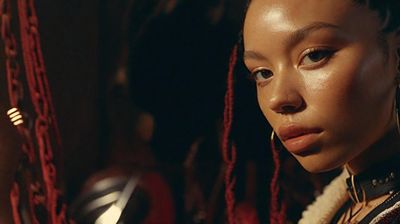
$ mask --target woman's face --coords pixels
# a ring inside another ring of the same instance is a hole
[[[395,126],[394,106],[397,66],[396,48],[399,41],[395,34],[388,34],[383,37],[378,35],[383,25],[374,12],[363,6],[357,5],[350,0],[252,0],[247,13],[244,28],[244,62],[256,81],[259,106],[265,116],[284,145],[308,171],[317,172],[333,169],[354,159],[361,153],[372,145],[386,133]]]

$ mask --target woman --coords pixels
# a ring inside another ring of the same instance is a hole
[[[273,130],[271,141],[275,164],[279,166],[277,153],[275,146],[279,139],[282,144],[300,163],[309,172],[322,172],[342,167],[344,172],[327,186],[321,196],[305,211],[299,223],[400,223],[400,181],[397,177],[399,172],[400,140],[396,93],[399,86],[400,68],[400,36],[399,1],[309,0],[252,0],[249,5],[245,18],[243,33],[243,49],[239,49],[239,58],[243,57],[243,61],[256,85],[259,107]],[[271,223],[284,223],[284,205],[277,205],[279,190],[277,183],[277,170],[272,181]],[[225,160],[229,163],[227,188],[228,210],[232,222],[232,168],[235,162],[234,144],[226,142]],[[225,139],[231,138],[229,132],[232,126],[233,82],[229,78],[225,127]]]

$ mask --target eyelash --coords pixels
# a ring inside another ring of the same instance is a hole
[[[332,49],[326,48],[311,48],[307,50],[306,50],[302,57],[301,56],[300,64],[301,66],[305,66],[306,68],[309,66],[311,67],[320,66],[325,63],[334,55],[336,51]],[[272,71],[268,69],[263,67],[259,67],[254,70],[249,72],[249,75],[250,79],[257,82],[259,79],[259,77],[257,77],[260,72],[264,72],[262,73],[264,74],[260,74],[264,80],[265,80],[273,76],[273,72]],[[311,61],[311,65],[304,64],[304,60],[305,58],[310,56],[316,53],[321,53],[324,55],[313,55],[316,56],[323,56],[320,58],[316,60],[318,61],[312,62]],[[265,71],[267,74],[264,73]]]
[[[254,81],[257,82],[259,78],[257,78],[258,73],[261,72],[267,72],[270,73],[266,75],[269,77],[264,77],[262,78],[266,79],[270,78],[273,74],[272,71],[266,68],[262,67],[261,67],[259,68],[258,68],[254,70],[249,72],[249,78]],[[260,75],[264,76],[263,74]]]
[[[321,56],[323,57],[316,60],[318,61],[313,62],[312,60],[311,64],[314,66],[317,66],[322,64],[328,60],[334,55],[336,51],[332,49],[326,48],[313,48],[306,50],[302,57],[301,56],[300,65],[308,66],[303,64],[305,63],[304,62],[305,58],[317,53],[321,54],[322,52],[322,55],[318,55],[316,56]]]

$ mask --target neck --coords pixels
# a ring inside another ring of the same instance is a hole
[[[362,153],[352,160],[346,164],[346,167],[349,172],[354,175],[359,173],[370,167],[375,164],[386,160],[392,157],[400,154],[400,139],[397,127],[392,129],[377,142],[367,149],[362,152]]]

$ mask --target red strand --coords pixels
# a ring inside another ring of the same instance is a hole
[[[13,218],[14,224],[21,224],[21,220],[19,216],[18,209],[17,209],[19,206],[20,194],[19,190],[20,191],[19,187],[17,183],[14,183],[13,187],[12,188],[10,196],[11,204],[11,205],[13,209]]]
[[[42,177],[44,183],[45,197],[45,206],[48,212],[48,221],[52,223],[65,223],[65,209],[62,208],[61,214],[57,214],[57,204],[60,193],[56,186],[56,167],[54,164],[54,159],[53,150],[49,128],[51,127],[55,134],[57,146],[60,147],[61,142],[55,117],[54,107],[52,103],[50,90],[47,78],[45,65],[41,48],[40,37],[38,26],[38,21],[33,0],[18,0],[18,8],[23,57],[25,65],[25,69],[32,102],[36,113],[35,128],[36,138],[38,146]]]
[[[274,166],[274,170],[270,186],[271,197],[270,204],[270,223],[275,224],[282,224],[286,223],[286,205],[284,202],[280,202],[280,190],[279,177],[281,168],[279,151],[278,150],[275,145],[275,143],[272,138],[271,141],[271,145],[272,155]]]
[[[234,209],[235,205],[234,186],[235,188],[236,179],[233,175],[236,161],[236,148],[234,143],[230,142],[231,133],[233,120],[233,115],[234,83],[234,71],[237,60],[237,54],[238,46],[235,46],[232,51],[230,58],[229,68],[227,80],[227,88],[225,96],[224,121],[223,143],[222,144],[223,154],[223,158],[226,164],[225,183],[225,198],[227,206],[227,216],[229,224],[234,224],[235,222]]]
[[[10,106],[18,109],[22,103],[23,95],[23,85],[19,79],[20,67],[17,58],[18,55],[16,38],[11,29],[11,21],[12,17],[11,8],[11,0],[4,0],[0,2],[1,24],[1,35],[3,43],[4,43],[7,84]],[[36,160],[32,138],[30,136],[30,132],[24,124],[18,126],[17,129],[25,141],[22,145],[22,150],[28,159],[28,164],[34,164]],[[12,208],[14,222],[17,224],[21,223],[21,218],[19,217],[20,195],[21,190],[18,182],[15,182],[10,193],[10,200]],[[27,188],[28,194],[28,203],[27,208],[31,214],[34,214],[34,208],[33,197],[31,193],[31,188]],[[32,217],[31,222],[35,224],[39,223],[35,217]],[[33,173],[33,170],[29,171]]]
[[[54,223],[56,224],[67,223],[65,204],[60,205],[60,211],[56,211],[61,194],[57,187],[57,178],[56,167],[54,163],[54,152],[53,143],[50,138],[54,136],[57,144],[55,149],[61,149],[61,140],[52,102],[50,89],[46,73],[40,42],[40,35],[38,29],[38,21],[34,5],[34,0],[17,0],[23,60],[25,67],[26,77],[31,98],[32,105],[36,114],[33,131],[36,138],[32,137],[32,131],[24,124],[16,126],[24,141],[21,149],[28,159],[23,165],[24,169],[21,174],[21,181],[25,181],[26,189],[21,190],[18,181],[15,182],[10,194],[10,198],[13,211],[13,219],[16,224],[21,223],[21,214],[19,214],[20,203],[22,202],[20,192],[26,192],[28,203],[26,207],[30,213],[30,221],[34,224],[38,224],[39,222],[36,212],[38,206],[44,206],[47,211],[47,217],[43,216],[47,223]],[[6,69],[9,98],[11,107],[16,107],[22,110],[23,90],[23,86],[19,78],[19,63],[17,59],[17,42],[14,34],[11,29],[11,0],[1,0],[0,5],[1,27],[1,37],[5,47],[5,51]],[[36,168],[38,154],[40,169]]]

